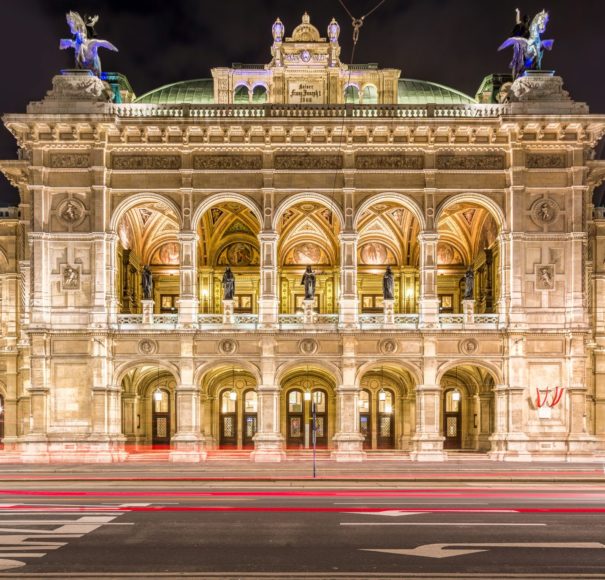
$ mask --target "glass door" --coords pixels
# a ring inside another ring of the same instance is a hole
[[[242,430],[243,436],[243,448],[254,448],[254,443],[253,438],[257,431],[257,414],[258,400],[256,391],[252,390],[249,390],[244,393],[244,401],[243,424]]]
[[[393,415],[394,409],[394,394],[389,390],[381,390],[378,394],[378,414],[377,419],[378,423],[377,444],[378,449],[390,449],[394,448],[394,419]]]
[[[359,410],[360,430],[360,434],[364,437],[363,442],[363,448],[368,449],[372,447],[372,433],[371,418],[370,393],[366,390],[361,390],[359,397]]]
[[[166,447],[170,445],[170,401],[169,392],[163,389],[158,389],[153,392],[152,432],[152,445],[155,447]]]
[[[443,427],[445,439],[444,444],[444,449],[461,449],[461,393],[456,389],[447,389],[444,395],[444,427]]]
[[[235,390],[223,390],[220,396],[220,435],[219,444],[221,448],[237,448],[237,394]]]
[[[316,447],[327,447],[328,418],[327,409],[327,396],[324,390],[316,390],[312,392],[312,401],[315,407]],[[310,405],[307,410],[309,414],[309,420],[312,421],[312,411],[313,407]],[[310,441],[310,447],[312,444],[312,438]]]
[[[290,448],[304,448],[304,436],[305,432],[304,421],[304,417],[303,394],[301,390],[296,389],[288,392],[287,407],[287,446]]]

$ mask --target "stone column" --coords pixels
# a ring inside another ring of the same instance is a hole
[[[254,437],[255,449],[251,454],[251,460],[255,462],[280,462],[285,459],[284,442],[280,427],[280,396],[281,392],[280,385],[276,383],[275,372],[275,339],[270,336],[262,336],[261,341],[261,384],[257,386],[258,402],[258,430]]]
[[[29,390],[30,402],[29,431],[21,439],[21,461],[24,463],[48,463],[50,459],[46,434],[47,430],[47,413],[48,389],[43,387],[38,388],[30,386]]]
[[[199,308],[199,302],[197,294],[197,247],[198,237],[196,233],[192,231],[183,231],[179,233],[180,251],[180,267],[179,271],[180,279],[180,295],[178,303],[178,321],[180,327],[187,328],[194,328],[197,324],[197,316]]]
[[[117,253],[117,246],[118,238],[117,234],[112,232],[106,236],[105,245],[106,250],[105,263],[105,282],[106,298],[105,298],[107,313],[107,320],[108,324],[117,324],[117,316],[119,308],[119,304],[117,284],[118,276]]]
[[[261,328],[273,328],[277,326],[278,322],[278,313],[279,299],[278,286],[277,253],[278,236],[276,232],[272,230],[264,230],[259,234],[260,250],[260,288],[259,311],[259,324]]]
[[[352,337],[343,337],[343,371],[342,384],[336,388],[336,430],[333,439],[336,448],[332,453],[332,458],[339,462],[352,461],[363,461],[366,455],[363,449],[363,437],[360,432],[359,419],[359,387],[355,384],[356,376],[356,339]]]
[[[92,430],[91,439],[94,444],[93,454],[84,460],[107,463],[126,460],[126,454],[124,450],[125,437],[121,433],[121,410],[120,399],[121,387],[117,384],[107,386],[92,386],[91,424]]]
[[[353,231],[347,231],[341,233],[339,237],[341,262],[340,277],[339,324],[345,328],[355,328],[358,324],[358,306],[357,283],[357,249],[358,233]]]
[[[420,289],[419,308],[420,328],[433,328],[438,326],[439,300],[437,294],[437,250],[438,234],[434,231],[424,231],[419,234],[418,238],[420,246]]]
[[[170,462],[197,462],[205,460],[206,452],[201,449],[200,412],[199,390],[196,385],[188,384],[179,384],[176,389],[177,430],[171,441]]]
[[[31,266],[36,275],[32,279],[31,312],[31,324],[35,326],[48,324],[50,320],[50,298],[51,286],[49,278],[49,274],[51,266],[48,249],[48,242],[43,238],[47,234],[42,234],[35,232],[29,233],[31,248]]]

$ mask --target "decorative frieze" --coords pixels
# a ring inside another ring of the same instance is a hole
[[[448,170],[500,170],[505,168],[505,160],[503,155],[459,155],[448,154],[437,156],[437,169]]]
[[[355,159],[355,167],[359,170],[420,170],[424,168],[424,156],[420,155],[400,155],[396,154],[388,155],[364,155],[357,155]]]
[[[112,155],[112,168],[118,170],[177,170],[181,168],[181,155],[120,155]]]
[[[343,157],[340,155],[317,155],[277,154],[274,159],[274,167],[278,170],[335,170],[342,169],[343,165]]]
[[[193,157],[193,168],[196,170],[258,170],[262,169],[262,155],[197,155]]]
[[[530,169],[550,169],[565,168],[567,165],[565,153],[528,153],[526,156],[526,166]]]
[[[61,169],[70,168],[76,168],[81,169],[90,167],[90,155],[87,153],[51,153],[49,159],[48,167]]]

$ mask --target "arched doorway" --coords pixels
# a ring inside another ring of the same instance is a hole
[[[285,436],[286,446],[290,449],[310,449],[313,444],[313,425],[315,425],[316,448],[330,448],[334,429],[335,410],[334,405],[334,382],[329,376],[319,369],[301,370],[291,371],[282,381],[282,430]]]
[[[491,447],[490,438],[494,425],[494,403],[493,388],[495,384],[493,375],[484,368],[473,364],[462,363],[446,371],[441,379],[442,393],[442,433],[444,437],[444,450],[461,450],[488,451]]]
[[[209,369],[202,378],[202,422],[206,446],[210,448],[229,449],[254,449],[254,439],[258,427],[258,397],[256,389],[256,380],[249,371],[235,365]]]
[[[0,449],[4,448],[3,438],[4,440],[4,425],[5,409],[4,398],[2,394],[0,394]]]
[[[408,371],[394,364],[390,363],[379,367],[374,367],[365,371],[360,382],[359,409],[360,433],[364,436],[363,447],[368,450],[407,449],[414,431],[414,418],[413,379]]]
[[[175,394],[176,380],[173,374],[165,368],[158,365],[148,364],[142,364],[126,372],[122,379],[122,432],[126,439],[126,445],[133,451],[142,451],[148,449],[166,449],[170,447],[171,438],[175,434],[177,423]]]

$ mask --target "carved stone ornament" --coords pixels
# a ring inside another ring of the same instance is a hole
[[[459,346],[459,351],[464,354],[468,355],[472,355],[476,354],[479,348],[479,344],[476,339],[470,338],[472,339],[467,339],[460,341]]]
[[[140,354],[145,355],[152,355],[156,353],[158,349],[158,345],[156,341],[148,339],[144,339],[138,342],[138,350]]]
[[[61,222],[69,226],[77,226],[84,220],[86,213],[86,209],[84,205],[80,200],[73,198],[69,198],[62,201],[57,209],[57,216]]]
[[[49,167],[62,169],[65,168],[76,168],[81,169],[90,167],[90,157],[88,153],[51,153],[49,160]]]
[[[558,204],[553,199],[547,198],[535,201],[531,208],[531,216],[534,222],[538,225],[552,224],[558,217],[560,210]]]
[[[69,264],[62,266],[62,290],[80,290],[80,273],[78,268],[71,266]]]
[[[448,170],[499,170],[504,169],[505,161],[503,155],[456,155],[448,154],[437,156],[437,169]]]
[[[63,101],[67,100],[76,101],[111,102],[113,96],[113,92],[108,84],[92,74],[90,71],[69,70],[60,75],[55,76],[52,81],[53,87],[46,95],[44,102],[51,101]]]
[[[553,76],[551,72],[531,71],[531,72],[516,79],[511,86],[508,95],[508,102],[549,101],[571,101],[568,92],[563,89],[563,79],[558,76]]]
[[[238,342],[232,339],[224,339],[219,342],[218,347],[219,353],[226,355],[232,355],[237,353],[239,347]]]
[[[198,155],[193,157],[193,168],[196,170],[260,170],[262,167],[262,157],[259,155]]]
[[[536,277],[535,286],[537,290],[545,290],[547,291],[555,289],[555,280],[554,265],[537,265],[536,268]]]
[[[528,153],[526,156],[526,165],[528,169],[550,169],[565,168],[567,165],[566,157],[565,153]]]
[[[343,157],[340,155],[310,155],[280,154],[275,156],[274,161],[274,168],[278,170],[333,170],[342,169],[343,165]]]
[[[421,170],[424,166],[424,156],[420,155],[357,155],[355,159],[355,167],[359,170]]]
[[[112,156],[112,168],[118,170],[177,170],[181,168],[181,155],[124,155],[120,154]]]
[[[396,341],[392,339],[384,339],[379,342],[378,348],[381,353],[387,355],[392,355],[396,353],[398,349],[398,345]]]
[[[309,355],[313,355],[318,351],[319,347],[318,343],[315,339],[307,338],[300,341],[298,347],[299,345],[299,350],[302,354]]]

